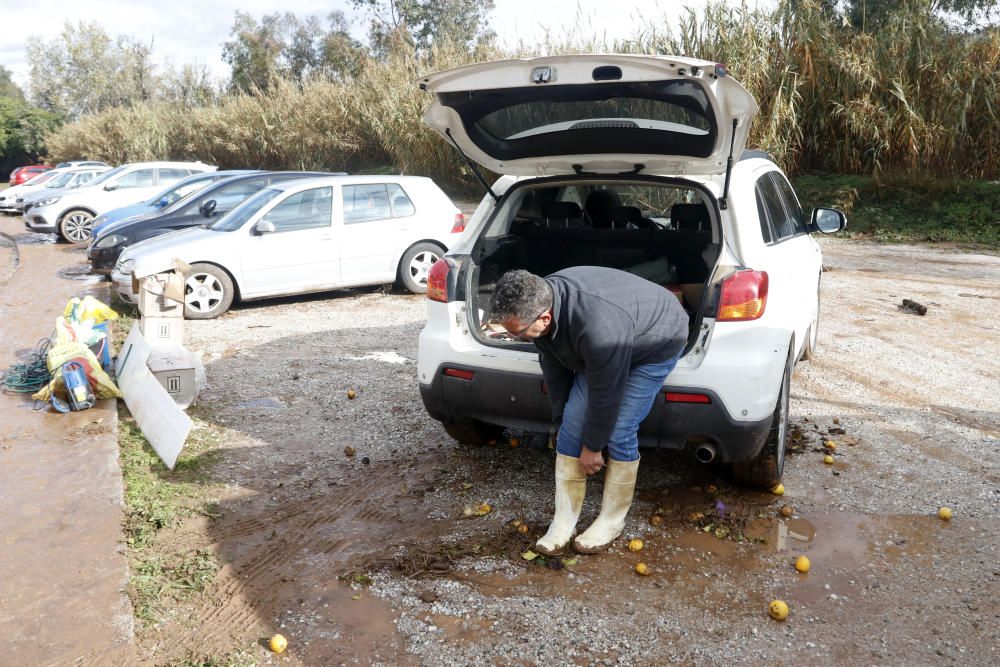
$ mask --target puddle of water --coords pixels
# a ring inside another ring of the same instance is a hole
[[[103,280],[103,276],[90,273],[90,269],[89,265],[81,265],[67,267],[57,271],[57,275],[61,278],[69,280],[73,280],[87,282],[99,282]]]
[[[329,580],[305,592],[294,593],[302,597],[278,596],[276,608],[285,610],[276,621],[274,631],[283,633],[289,640],[288,653],[306,664],[343,664],[347,661],[357,664],[374,664],[391,659],[392,655],[404,655],[402,643],[394,624],[395,617],[387,603],[363,590],[356,590],[335,580]],[[298,585],[289,587],[301,591]]]

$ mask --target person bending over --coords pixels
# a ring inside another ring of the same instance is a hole
[[[516,338],[536,345],[557,432],[555,512],[547,532],[536,544],[536,550],[547,555],[560,554],[572,538],[575,551],[592,554],[603,549],[621,534],[634,495],[639,459],[637,430],[683,351],[688,335],[688,316],[676,297],[667,289],[626,272],[610,268],[578,266],[542,277],[523,270],[508,271],[497,282],[492,301],[492,319]],[[604,467],[603,449],[609,453],[600,515],[587,530],[573,539],[585,495],[587,477]]]

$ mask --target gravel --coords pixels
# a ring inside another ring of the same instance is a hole
[[[997,665],[1000,611],[994,593],[999,582],[1000,474],[995,461],[1000,433],[1000,308],[1000,258],[950,250],[826,241],[820,358],[798,364],[792,383],[792,420],[805,434],[802,451],[788,455],[783,498],[738,489],[718,469],[696,465],[685,456],[659,452],[644,453],[638,496],[622,537],[643,537],[647,550],[632,555],[619,542],[607,554],[579,558],[579,565],[554,571],[516,557],[546,528],[552,507],[552,458],[544,448],[459,447],[423,412],[415,382],[416,339],[426,313],[422,298],[375,289],[241,306],[219,320],[187,323],[189,348],[203,351],[210,385],[199,400],[206,415],[225,419],[235,447],[254,446],[253,458],[230,457],[219,466],[220,475],[235,482],[249,467],[270,463],[287,486],[324,476],[334,484],[356,484],[363,455],[375,471],[396,465],[434,477],[409,522],[428,525],[425,546],[485,544],[482,556],[464,554],[443,579],[411,579],[396,568],[372,565],[370,591],[387,605],[407,652],[394,661],[432,665],[503,664],[746,664],[768,662],[924,664],[945,661]],[[718,540],[684,520],[688,510],[717,498],[776,528],[781,504],[795,505],[788,527],[811,531],[806,542]],[[767,603],[779,596],[793,608],[789,620],[779,624],[766,616]],[[593,482],[584,508],[583,525],[598,512],[600,482]],[[485,502],[494,508],[485,518],[460,519],[462,506]],[[814,566],[808,575],[795,574],[788,562],[798,552],[809,554]],[[905,297],[929,307],[924,318],[897,308]],[[822,464],[822,441],[837,441],[834,466]],[[942,504],[954,508],[956,519],[947,525],[934,517]],[[653,576],[637,577],[631,568],[642,558],[652,564]],[[667,512],[664,527],[651,527],[646,519],[659,507]],[[515,519],[529,523],[532,535],[521,538],[509,528]],[[347,443],[358,449],[353,459],[342,454]],[[321,622],[311,642],[325,641]],[[703,490],[711,483],[720,489],[712,498]],[[343,397],[349,387],[358,391],[356,401]],[[402,542],[391,555],[407,552]]]

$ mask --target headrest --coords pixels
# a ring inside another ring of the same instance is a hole
[[[584,208],[590,213],[602,213],[606,215],[610,215],[610,211],[621,204],[619,196],[614,192],[606,190],[595,190],[590,193],[586,200]]]
[[[543,208],[543,217],[551,219],[572,219],[581,217],[581,210],[578,204],[574,202],[549,202]]]
[[[690,231],[706,231],[710,229],[708,210],[706,204],[676,204],[672,206],[671,211],[670,218],[676,229]]]
[[[611,218],[615,225],[623,225],[629,222],[637,222],[642,218],[640,208],[629,206],[619,206],[612,211]]]

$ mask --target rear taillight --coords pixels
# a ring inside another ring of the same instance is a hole
[[[434,301],[445,303],[449,302],[448,285],[449,273],[451,269],[451,263],[445,258],[441,258],[433,264],[428,274],[427,281],[427,298]]]
[[[765,309],[768,289],[768,274],[762,271],[744,270],[731,275],[722,282],[719,311],[717,317],[717,321],[745,321],[757,319],[763,315]]]
[[[455,216],[453,226],[451,233],[460,233],[464,231],[466,224],[466,220],[465,215],[461,213],[457,213]]]

